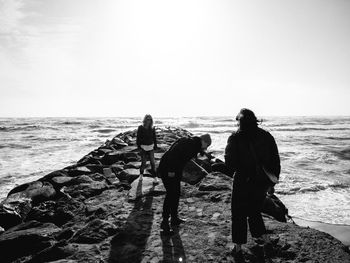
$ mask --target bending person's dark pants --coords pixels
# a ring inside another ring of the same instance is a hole
[[[180,178],[181,178],[178,174],[173,178],[168,177],[167,174],[162,174],[161,177],[166,190],[166,195],[164,200],[163,209],[163,218],[164,220],[168,220],[170,215],[171,216],[173,220],[174,219],[178,217],[178,210],[180,194],[180,189],[181,185],[179,177]]]
[[[249,223],[249,229],[253,238],[258,238],[265,234],[266,230],[264,222],[261,213],[262,208],[265,197],[265,193],[264,189],[257,189],[257,187],[253,187],[250,189],[243,186],[235,185],[232,196],[232,242],[239,244],[243,244],[247,243],[247,227]]]

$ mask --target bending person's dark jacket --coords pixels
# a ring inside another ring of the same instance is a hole
[[[268,132],[260,128],[258,128],[255,134],[249,135],[241,131],[238,131],[234,133],[229,137],[225,152],[225,163],[230,173],[235,174],[234,179],[235,183],[246,182],[250,179],[253,179],[259,181],[263,180],[267,183],[266,178],[255,178],[258,176],[256,170],[256,163],[249,144],[252,142],[258,161],[266,168],[277,176],[279,177],[281,168],[280,163],[280,159],[276,143],[272,135]]]
[[[185,166],[190,160],[198,155],[201,151],[201,139],[198,137],[191,137],[189,138],[182,138],[176,141],[170,148],[163,156],[161,160],[159,165],[159,169],[160,173],[175,172],[177,177],[181,176],[183,170]]]
[[[155,128],[149,129],[146,128],[142,125],[141,124],[138,128],[137,133],[137,138],[136,142],[138,147],[139,147],[142,145],[150,145],[154,144],[154,148],[157,148],[157,140],[156,135]]]

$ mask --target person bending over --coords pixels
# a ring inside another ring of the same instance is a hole
[[[180,184],[184,167],[192,158],[196,157],[199,153],[203,153],[211,144],[211,138],[209,134],[204,134],[203,136],[197,137],[182,138],[176,141],[162,157],[159,166],[159,173],[165,187],[166,191],[165,199],[164,199],[161,228],[166,232],[170,231],[169,218],[171,215],[171,226],[175,227],[186,221],[178,217],[178,209],[180,193]]]
[[[225,163],[227,168],[234,174],[232,198],[231,209],[232,207],[232,239],[235,246],[233,250],[233,254],[239,257],[243,257],[241,249],[242,245],[247,242],[247,220],[248,222],[250,231],[252,236],[257,243],[263,244],[267,241],[265,225],[261,214],[262,206],[268,190],[273,184],[267,174],[274,175],[278,179],[280,172],[280,160],[277,146],[273,137],[270,133],[258,127],[258,121],[253,111],[246,109],[242,109],[239,113],[236,118],[239,128],[229,137],[225,152]]]
[[[143,120],[143,125],[138,126],[137,137],[137,145],[140,152],[141,158],[140,176],[140,180],[142,180],[143,176],[147,163],[147,159],[149,158],[151,165],[151,171],[154,178],[154,184],[158,184],[158,181],[156,171],[154,154],[154,150],[157,149],[157,141],[155,128],[153,126],[153,119],[151,115],[147,114]]]

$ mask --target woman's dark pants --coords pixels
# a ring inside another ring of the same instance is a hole
[[[249,229],[253,238],[258,238],[265,234],[266,230],[264,222],[261,213],[262,207],[266,196],[266,192],[264,187],[253,185],[255,186],[245,185],[247,184],[235,185],[234,183],[232,198],[232,211],[232,242],[239,244],[243,244],[247,243],[247,228],[249,224]]]

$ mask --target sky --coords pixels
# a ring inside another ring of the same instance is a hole
[[[240,108],[249,107],[259,115],[350,115],[350,0],[241,0],[179,0],[175,1],[155,0],[98,0],[0,0],[0,117],[96,117],[141,116],[147,113],[162,117],[181,116],[227,116],[236,115]]]

